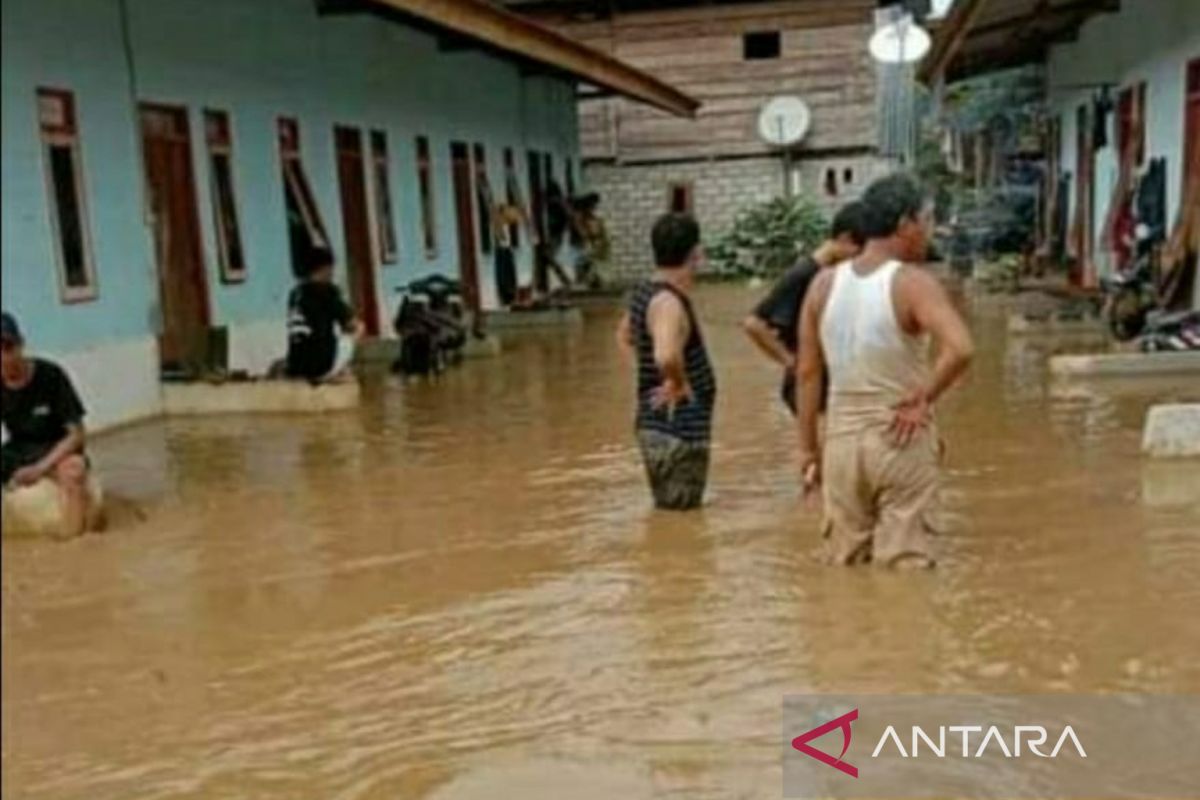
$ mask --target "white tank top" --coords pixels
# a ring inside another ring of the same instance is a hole
[[[851,261],[837,265],[832,288],[821,316],[820,335],[830,381],[830,424],[841,418],[848,423],[878,422],[890,423],[892,405],[912,391],[927,384],[930,372],[928,361],[928,336],[911,336],[900,327],[893,303],[893,281],[902,264],[897,261],[886,262],[867,275],[857,274]]]

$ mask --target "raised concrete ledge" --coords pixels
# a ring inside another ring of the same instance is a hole
[[[390,365],[400,356],[402,340],[398,338],[380,339],[361,341],[356,352],[355,361],[359,364],[373,365],[384,364]],[[467,359],[492,358],[500,355],[502,351],[501,341],[494,335],[488,333],[481,337],[472,334],[468,336],[462,350],[462,358]]]
[[[1094,354],[1090,355],[1064,355],[1051,358],[1050,367],[1052,373],[1062,376],[1122,376],[1194,373],[1200,379],[1200,350],[1187,352]]]
[[[485,328],[494,331],[509,331],[549,327],[569,327],[583,324],[583,313],[576,305],[567,307],[520,311],[494,311],[485,313]]]
[[[162,385],[164,410],[167,415],[198,415],[252,413],[318,413],[347,410],[358,407],[361,400],[361,390],[357,381],[312,385],[303,381],[279,380],[260,380],[247,382],[205,383],[170,383]]]
[[[1200,457],[1200,403],[1157,405],[1150,408],[1145,423],[1142,446],[1143,452],[1152,457]]]
[[[1015,313],[1008,316],[1007,329],[1010,334],[1019,335],[1062,334],[1105,334],[1102,322],[1098,319],[1093,317],[1075,318],[1067,318],[1051,317],[1042,319],[1029,317],[1023,314]]]

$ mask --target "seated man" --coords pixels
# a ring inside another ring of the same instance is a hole
[[[328,249],[312,247],[305,258],[306,273],[291,292],[288,299],[288,331],[289,343],[286,364],[286,376],[317,383],[338,379],[347,371],[357,341],[362,336],[363,326],[344,299],[338,286],[333,283],[333,255]]]
[[[63,537],[71,538],[84,532],[88,518],[87,463],[85,452],[84,407],[68,376],[59,366],[47,360],[27,357],[24,352],[24,341],[16,320],[9,313],[3,313],[0,325],[0,343],[2,347],[2,420],[6,438],[2,451],[2,478],[5,486],[30,486],[45,478],[51,478],[59,487],[64,498]]]

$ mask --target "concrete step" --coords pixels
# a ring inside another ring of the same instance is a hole
[[[282,380],[259,380],[246,382],[207,383],[203,382],[163,384],[164,411],[168,415],[190,415],[264,413],[321,413],[352,409],[359,406],[361,399],[361,388],[356,380],[314,386],[304,381]]]
[[[1008,319],[1007,327],[1009,334],[1020,335],[1063,334],[1093,334],[1104,335],[1105,331],[1101,320],[1093,317],[1077,318],[1065,318],[1052,316],[1044,319],[1032,318],[1022,314],[1011,314]]]
[[[1050,367],[1052,373],[1062,376],[1122,376],[1168,374],[1172,373],[1185,374],[1194,373],[1200,381],[1200,351],[1182,352],[1152,353],[1118,353],[1083,355],[1062,355],[1051,358]]]
[[[1142,448],[1144,453],[1153,457],[1200,457],[1200,403],[1156,405],[1149,410],[1144,428]]]
[[[521,311],[503,311],[485,312],[485,328],[491,331],[501,332],[550,327],[569,327],[583,324],[583,314],[577,306]]]

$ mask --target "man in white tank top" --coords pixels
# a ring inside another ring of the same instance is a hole
[[[801,350],[797,368],[802,389],[799,418],[802,466],[807,491],[822,486],[825,510],[825,558],[836,564],[872,563],[882,566],[932,566],[934,562],[927,520],[939,483],[939,439],[934,423],[933,405],[963,375],[972,358],[973,344],[967,327],[938,280],[915,265],[926,260],[933,210],[917,180],[899,173],[873,183],[865,193],[868,243],[860,256],[819,274],[808,294],[800,321]],[[823,452],[818,443],[817,425],[823,370],[829,374],[829,403]],[[932,343],[937,358],[929,356]]]

